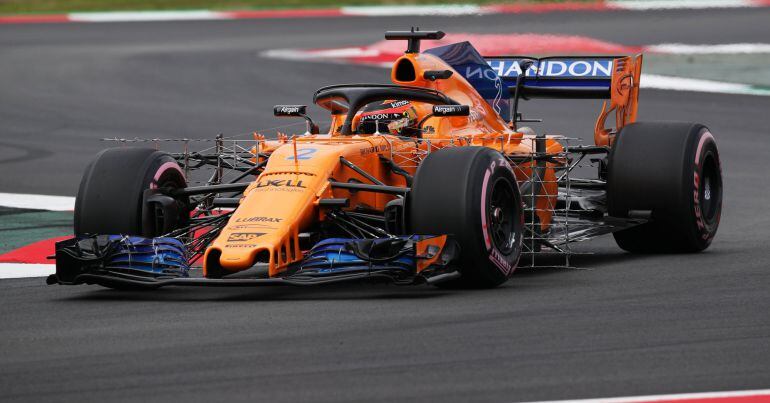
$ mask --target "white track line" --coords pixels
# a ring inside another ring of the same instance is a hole
[[[343,15],[356,16],[452,16],[464,15],[481,14],[485,12],[483,8],[477,5],[467,4],[458,4],[456,5],[432,5],[392,6],[354,6],[342,7],[341,11]]]
[[[592,399],[570,400],[546,401],[531,403],[634,403],[679,400],[696,399],[716,399],[729,398],[752,397],[766,397],[770,398],[770,388],[763,390],[732,391],[724,392],[712,392],[681,394],[659,395],[607,398]],[[735,403],[741,401],[741,399],[735,399]]]
[[[211,20],[230,19],[227,15],[219,12],[204,10],[186,10],[184,11],[147,11],[125,12],[95,12],[71,13],[68,15],[70,20],[74,22],[125,22],[148,21],[170,21],[193,20]]]
[[[0,279],[24,278],[35,277],[44,277],[55,273],[55,264],[34,264],[12,263],[0,263]]]
[[[315,50],[287,49],[276,49],[260,52],[260,56],[271,58],[291,60],[301,60],[326,59],[360,57],[376,57],[382,53],[376,49],[369,49],[358,47],[350,47],[348,48],[327,49]]]
[[[693,44],[671,43],[665,43],[661,44],[644,46],[645,51],[670,54],[759,54],[770,53],[770,44],[766,43],[744,43],[722,44]]]
[[[75,197],[26,194],[4,193],[0,193],[0,206],[6,207],[58,211],[74,211]]]
[[[750,0],[617,0],[604,2],[609,8],[631,10],[641,10],[672,9],[697,9],[720,8],[733,8],[756,7],[760,5],[758,2]]]
[[[679,77],[648,74],[643,74],[640,80],[640,84],[641,88],[699,92],[749,95],[770,96],[770,90],[758,88],[745,84]]]

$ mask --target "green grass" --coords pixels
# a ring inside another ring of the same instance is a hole
[[[564,2],[565,0],[432,0],[412,0],[0,0],[0,14],[57,13],[97,11],[160,10],[207,9],[249,9],[272,8],[326,8],[347,5],[392,5],[415,4],[484,3],[531,3]]]

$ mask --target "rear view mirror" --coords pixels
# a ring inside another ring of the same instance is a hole
[[[306,113],[307,106],[303,105],[275,105],[274,108],[274,116],[281,117],[300,117],[306,120],[306,131],[305,135],[315,134],[319,134],[319,128]]]
[[[306,114],[306,105],[276,105],[274,108],[274,116],[285,117],[304,117]]]
[[[436,116],[469,116],[470,110],[468,105],[433,105],[433,114]]]

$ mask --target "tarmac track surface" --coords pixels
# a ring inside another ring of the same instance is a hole
[[[698,255],[634,256],[623,253],[606,237],[580,247],[597,253],[575,258],[574,264],[591,270],[540,270],[519,272],[504,286],[494,290],[449,292],[426,287],[404,288],[374,285],[295,289],[170,289],[150,293],[122,292],[89,287],[47,287],[41,278],[0,281],[0,400],[86,400],[455,401],[512,401],[766,388],[770,383],[770,313],[767,197],[770,187],[766,162],[770,152],[766,122],[770,98],[646,90],[641,93],[640,119],[703,121],[718,136],[726,191],[720,232],[709,251]],[[764,42],[770,35],[770,9],[646,12],[572,13],[445,18],[360,18],[202,22],[29,25],[0,25],[0,191],[73,195],[83,168],[94,153],[106,146],[100,137],[210,137],[217,133],[233,134],[276,125],[270,109],[273,104],[308,103],[316,87],[341,82],[385,82],[387,72],[383,69],[262,59],[258,51],[275,48],[315,48],[368,44],[381,38],[383,31],[417,25],[424,29],[482,33],[528,32],[580,34],[627,44]],[[595,102],[567,102],[525,104],[525,112],[550,118],[540,129],[563,134],[590,133],[598,106]]]

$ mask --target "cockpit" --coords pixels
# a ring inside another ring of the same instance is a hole
[[[433,114],[433,106],[438,105],[461,106],[458,102],[438,91],[420,87],[374,84],[348,84],[320,88],[314,95],[314,102],[321,107],[330,111],[331,115],[344,115],[343,122],[339,130],[340,135],[363,134],[392,134],[406,136],[419,136],[421,132],[421,122]]]

